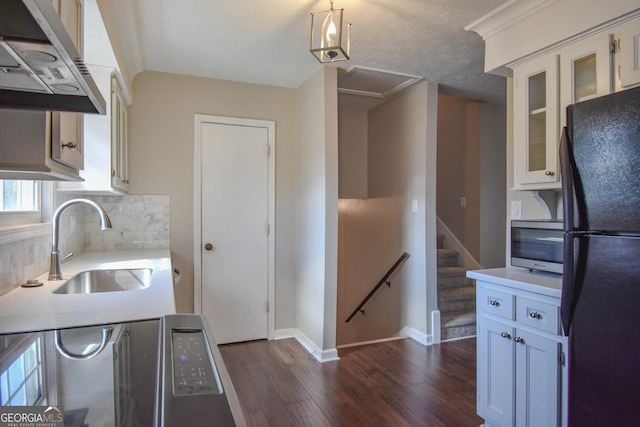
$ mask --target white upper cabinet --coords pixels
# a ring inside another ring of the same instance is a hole
[[[514,190],[544,190],[562,188],[558,164],[558,149],[560,130],[566,123],[566,107],[574,103],[609,94],[614,90],[623,90],[640,84],[640,11],[637,0],[593,0],[587,9],[581,0],[512,0],[464,28],[478,33],[485,41],[485,70],[496,74],[513,75],[514,82],[513,101],[513,116]]]
[[[51,158],[75,170],[81,170],[84,166],[83,123],[83,115],[78,113],[57,113],[53,114],[52,125]],[[80,54],[83,54],[83,0],[51,0],[62,22]]]
[[[88,65],[91,74],[107,104],[107,115],[86,115],[84,119],[85,161],[85,168],[79,173],[84,181],[80,182],[64,182],[58,183],[57,191],[68,191],[89,194],[122,194],[128,191],[127,134],[127,105],[122,94],[114,69],[110,67]]]
[[[636,86],[640,83],[640,19],[636,19],[620,27],[616,32],[615,48],[616,52],[617,72],[617,80],[616,89],[621,90]]]
[[[120,85],[114,73],[111,76],[111,106],[110,110],[111,118],[111,133],[110,137],[111,153],[111,188],[127,193],[129,184],[128,165],[128,118],[127,105]]]
[[[561,127],[566,125],[566,107],[574,103],[584,101],[611,93],[612,85],[612,70],[611,37],[608,33],[595,38],[567,48],[560,52],[560,123]]]
[[[535,185],[537,189],[543,186],[551,188],[559,185],[558,158],[557,142],[559,134],[558,117],[558,90],[559,86],[558,73],[558,55],[551,55],[540,60],[522,65],[514,70],[515,92],[514,115],[514,168],[516,189],[523,185]]]

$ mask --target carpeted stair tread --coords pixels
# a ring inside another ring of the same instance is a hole
[[[444,248],[438,248],[437,251],[437,268],[451,266],[456,266],[458,262],[458,257],[459,253],[455,250]]]
[[[441,267],[437,269],[437,284],[439,290],[449,288],[468,286],[474,286],[474,282],[470,279],[466,277],[466,270],[464,267],[454,266],[449,266],[445,267]]]
[[[466,278],[466,273],[467,269],[463,267],[459,266],[446,266],[442,267],[438,267],[437,272],[438,276],[465,276]]]
[[[438,232],[437,241],[437,276],[438,298],[438,309],[441,315],[441,341],[449,340],[476,335],[476,295],[475,282],[466,277],[466,269],[458,264],[459,260],[459,252],[445,247],[445,236]]]
[[[451,288],[439,290],[438,295],[438,300],[450,300],[471,299],[475,301],[476,290],[475,287],[454,287],[456,288]]]
[[[441,317],[441,327],[455,327],[471,325],[475,325],[476,321],[476,316],[475,311],[471,311],[460,311],[448,313]]]

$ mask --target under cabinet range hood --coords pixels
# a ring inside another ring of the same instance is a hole
[[[51,0],[1,0],[0,5],[0,108],[12,108],[106,114],[106,104],[84,63],[78,51],[57,14]]]

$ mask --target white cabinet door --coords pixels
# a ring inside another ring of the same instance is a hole
[[[111,186],[115,189],[119,189],[126,193],[128,190],[129,181],[128,172],[128,146],[127,125],[128,121],[127,112],[127,105],[116,77],[112,74],[111,81]]]
[[[516,359],[516,426],[549,427],[561,425],[559,418],[560,412],[561,369],[560,362],[561,343],[539,335],[516,329],[516,335],[514,339]]]
[[[560,54],[560,122],[561,127],[566,125],[566,107],[571,104],[609,94],[612,90],[612,54],[610,50],[611,37],[608,33],[597,38],[563,50]]]
[[[514,70],[515,90],[514,119],[514,157],[515,189],[532,189],[559,188],[558,146],[559,136],[559,128],[558,124],[559,112],[558,55],[550,55],[543,59],[522,65]]]
[[[83,145],[83,114],[71,113],[61,112],[63,113],[54,113],[51,143],[51,158],[57,161],[76,170],[80,170],[84,168]],[[82,55],[83,49],[83,4],[82,0],[53,0],[54,7],[61,18],[62,22],[80,54]]]
[[[477,413],[490,424],[496,426],[511,427],[515,419],[515,364],[513,340],[514,334],[514,328],[480,315],[478,319],[477,344]]]
[[[636,20],[626,24],[616,31],[618,43],[618,69],[619,89],[625,89],[640,84],[640,20]]]

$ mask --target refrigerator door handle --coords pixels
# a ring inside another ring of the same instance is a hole
[[[571,155],[570,142],[567,127],[564,127],[561,136],[559,151],[561,174],[563,207],[564,215],[564,231],[569,232],[574,231],[574,204],[575,192],[573,174],[573,159]]]
[[[562,133],[560,144],[560,164],[561,172],[564,221],[563,269],[561,304],[561,317],[564,333],[568,337],[573,316],[574,304],[573,305],[574,293],[574,247],[573,236],[571,233],[574,229],[573,225],[574,203],[574,193],[572,160],[570,150],[570,143],[567,128],[564,127]]]

